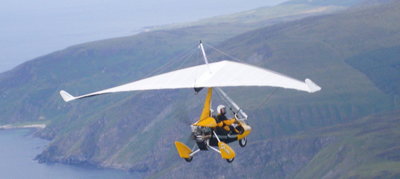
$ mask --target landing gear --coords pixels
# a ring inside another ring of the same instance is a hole
[[[233,162],[235,158],[231,158],[233,159],[227,159],[225,160],[229,163],[232,163]]]
[[[245,147],[247,144],[247,138],[246,137],[239,140],[239,144],[241,147]]]
[[[193,158],[191,155],[190,158],[184,158],[186,162],[191,162]]]

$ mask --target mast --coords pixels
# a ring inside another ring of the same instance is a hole
[[[204,47],[201,40],[200,41],[199,48],[201,49],[204,60],[207,65],[208,63],[208,59],[205,52]]]

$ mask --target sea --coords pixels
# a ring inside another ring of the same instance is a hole
[[[0,178],[21,179],[83,179],[106,179],[110,178],[114,179],[143,178],[141,174],[110,169],[89,168],[80,166],[74,166],[62,164],[42,164],[35,160],[34,157],[42,152],[50,142],[33,136],[34,129],[8,129],[6,130],[0,130]]]

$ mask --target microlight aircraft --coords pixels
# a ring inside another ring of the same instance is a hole
[[[248,117],[246,113],[220,88],[223,87],[263,86],[272,87],[277,87],[291,89],[313,93],[320,90],[322,88],[309,79],[307,79],[303,82],[276,72],[247,64],[225,60],[217,62],[209,63],[202,43],[200,42],[199,48],[200,48],[204,58],[205,64],[186,68],[157,75],[147,78],[111,88],[79,96],[75,97],[65,91],[61,90],[60,94],[65,102],[100,95],[111,93],[134,91],[170,89],[188,88],[192,88],[197,92],[204,88],[208,89],[201,114],[198,120],[191,125],[192,135],[192,139],[197,143],[191,148],[180,142],[176,141],[175,146],[180,157],[184,159],[188,162],[192,161],[194,155],[200,151],[206,151],[210,149],[220,154],[222,159],[226,159],[230,164],[236,156],[234,150],[227,144],[238,140],[240,147],[245,147],[247,143],[247,136],[251,133],[252,129],[250,125],[246,122]],[[234,117],[225,124],[233,128],[232,132],[222,132],[217,123],[216,117],[212,115],[211,103],[214,88],[223,98],[225,102],[229,104],[229,109],[234,113]]]

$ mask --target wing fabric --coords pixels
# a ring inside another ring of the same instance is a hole
[[[214,87],[254,86],[262,86],[279,87],[304,91],[311,93],[321,90],[321,88],[310,80],[306,78],[305,82],[300,81],[272,71],[247,64],[229,61],[221,61],[212,63],[190,67],[162,74],[136,81],[119,86],[88,94],[76,97],[73,96],[64,91],[60,91],[60,94],[66,102],[82,98],[98,95],[110,93],[133,91],[166,89],[189,88]]]

